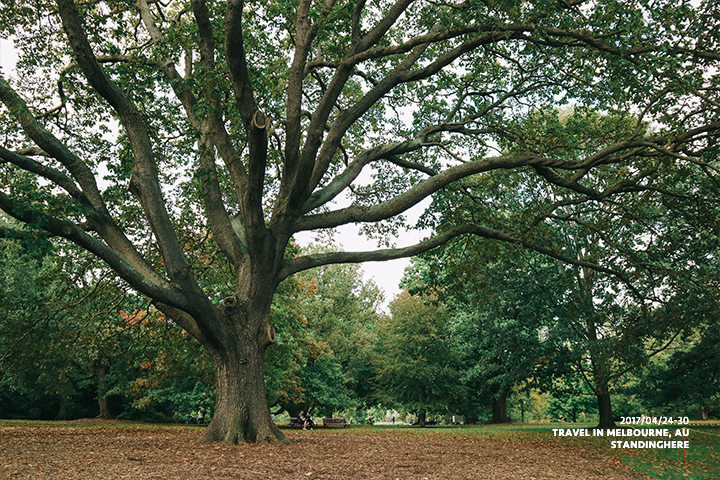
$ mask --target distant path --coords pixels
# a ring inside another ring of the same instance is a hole
[[[329,431],[286,431],[293,444],[280,446],[201,444],[194,443],[201,433],[199,428],[109,428],[24,427],[0,427],[0,479],[88,480],[113,479],[144,480],[217,480],[268,479],[273,480],[322,479],[412,480],[507,479],[561,480],[569,479],[596,480],[644,479],[648,478],[601,456],[558,447],[520,443],[485,442],[462,439],[445,439],[377,434],[369,430],[350,435]]]

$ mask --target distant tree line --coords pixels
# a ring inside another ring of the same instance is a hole
[[[652,412],[703,418],[720,415],[720,326],[717,320],[717,291],[707,282],[689,281],[677,283],[665,302],[643,307],[613,276],[566,264],[516,246],[476,239],[456,241],[414,260],[402,279],[405,291],[390,302],[389,312],[381,311],[382,294],[373,283],[363,281],[356,265],[332,265],[299,274],[281,283],[271,310],[277,341],[268,351],[265,378],[269,408],[276,414],[308,410],[316,416],[344,415],[362,421],[369,413],[390,409],[412,414],[422,426],[428,418],[458,416],[496,423],[534,419],[576,421],[592,418],[608,426],[620,415]],[[51,241],[29,237],[0,239],[0,267],[3,283],[0,300],[0,417],[43,419],[93,417],[182,422],[202,409],[211,418],[215,397],[212,364],[196,340],[142,298],[134,294],[93,257]],[[303,249],[293,243],[287,255],[327,251],[319,246]]]

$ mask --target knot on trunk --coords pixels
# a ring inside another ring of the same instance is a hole
[[[226,308],[230,309],[236,307],[238,302],[236,296],[230,296],[222,300],[222,305]]]
[[[262,130],[267,128],[269,122],[267,118],[264,113],[258,110],[253,114],[252,122],[254,127]]]

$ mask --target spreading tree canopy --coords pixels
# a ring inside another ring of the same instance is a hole
[[[211,0],[44,0],[21,2],[2,0],[0,31],[14,40],[19,59],[16,73],[3,71],[0,81],[0,208],[41,235],[61,237],[99,256],[135,289],[151,298],[155,306],[201,342],[213,359],[218,394],[214,417],[203,438],[209,441],[285,441],[270,419],[263,381],[263,357],[275,337],[268,313],[277,284],[292,274],[326,264],[390,259],[418,254],[464,233],[534,245],[527,233],[563,202],[577,203],[651,187],[659,173],[695,165],[710,176],[717,175],[717,155],[711,150],[718,127],[718,6],[716,2],[634,1],[358,0],[219,1]],[[562,187],[567,198],[555,198],[525,228],[497,211],[501,222],[472,222],[451,227],[417,244],[369,251],[288,255],[285,250],[293,234],[359,223],[378,235],[390,237],[408,209],[459,180],[501,169],[523,169],[540,181]],[[619,116],[631,116],[636,128],[608,131],[602,144],[579,144],[571,154],[533,147],[540,140],[512,125],[518,115],[560,104],[591,106]],[[234,282],[218,282],[215,269],[231,268]],[[546,254],[574,260],[557,249],[541,247]]]

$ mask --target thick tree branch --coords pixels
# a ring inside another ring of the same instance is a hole
[[[626,140],[606,147],[578,162],[573,160],[555,162],[554,167],[565,169],[589,169],[598,165],[622,162],[634,156],[656,156],[660,154],[671,154],[676,157],[675,151],[679,145],[690,143],[706,134],[720,132],[720,123],[716,122],[675,134],[657,135],[646,137],[635,136]],[[653,149],[656,153],[651,153]]]
[[[351,35],[352,43],[356,45],[362,36],[361,18],[362,12],[365,6],[365,0],[355,0],[357,2],[353,11],[352,20]]]
[[[105,205],[92,172],[88,166],[74,154],[50,132],[40,125],[25,103],[16,93],[4,79],[0,77],[0,99],[6,106],[12,115],[18,122],[25,132],[41,150],[58,161],[66,168],[78,183],[84,194],[94,208],[100,211],[106,211]]]
[[[372,107],[375,103],[399,84],[402,77],[418,60],[431,44],[421,44],[413,49],[411,53],[404,59],[402,63],[376,85],[353,106],[339,115],[333,124],[324,142],[321,143],[321,137],[317,136],[312,143],[309,138],[303,149],[303,156],[309,161],[305,162],[309,168],[312,163],[312,175],[309,179],[305,194],[309,197],[310,193],[316,188],[327,171],[334,156],[341,144],[343,138],[350,126]],[[352,70],[348,68],[346,74],[350,74]],[[436,25],[433,29],[439,29]]]
[[[385,157],[389,162],[398,166],[405,169],[418,171],[425,174],[429,176],[434,176],[439,173],[435,170],[419,163],[405,160],[396,155],[392,154]]]
[[[439,57],[428,66],[416,71],[410,70],[432,43],[423,43],[414,48],[402,63],[376,85],[354,105],[338,117],[318,153],[313,172],[310,188],[315,189],[325,174],[335,153],[339,147],[342,139],[350,126],[369,110],[372,106],[393,89],[400,84],[423,79],[432,76],[456,60],[462,55],[483,45],[522,36],[519,31],[516,35],[500,32],[493,32],[467,40]],[[431,36],[442,30],[439,24],[432,28],[429,35]]]
[[[242,201],[246,192],[248,181],[244,165],[221,117],[216,113],[219,101],[218,97],[210,97],[208,101],[214,106],[207,114],[207,122],[196,116],[195,110],[198,105],[198,100],[186,84],[184,79],[177,70],[175,64],[169,61],[158,61],[153,63],[162,68],[171,87],[182,104],[189,122],[199,131],[204,133],[213,143],[229,172],[237,197]],[[162,32],[155,24],[146,0],[139,0],[138,4],[142,20],[154,43],[165,41]],[[191,58],[187,59],[191,64]],[[205,59],[207,62],[207,52]],[[204,35],[208,35],[207,31]]]
[[[342,173],[338,175],[323,189],[315,192],[311,195],[301,213],[307,213],[332,200],[353,182],[365,166],[374,161],[383,158],[401,167],[420,171],[430,176],[434,176],[437,172],[414,162],[408,162],[400,158],[399,155],[418,150],[423,147],[427,146],[427,140],[430,135],[441,132],[459,133],[465,135],[477,135],[495,133],[496,129],[486,128],[467,128],[468,124],[476,122],[493,109],[500,105],[508,99],[527,92],[538,85],[533,84],[520,89],[526,83],[526,79],[522,79],[516,87],[508,91],[492,93],[503,93],[497,99],[477,113],[466,117],[456,122],[451,122],[453,116],[459,110],[462,100],[459,99],[452,115],[449,115],[446,123],[433,125],[429,125],[416,134],[413,140],[377,147],[364,151],[351,162]],[[471,97],[471,93],[462,97]]]
[[[238,268],[246,251],[232,227],[230,217],[224,205],[219,181],[215,164],[214,145],[218,144],[229,151],[225,154],[232,159],[237,157],[235,149],[229,141],[224,124],[216,112],[222,111],[220,99],[208,89],[205,93],[206,100],[210,106],[207,123],[202,125],[202,134],[199,142],[201,171],[199,173],[209,227],[214,232],[216,241],[228,259]],[[212,23],[204,0],[192,0],[192,9],[198,27],[200,51],[200,65],[208,74],[214,74],[215,66],[215,44]],[[241,167],[242,162],[232,162],[229,169],[240,201],[245,198],[244,190],[247,186],[247,177]],[[191,110],[188,115],[195,115]],[[216,144],[213,140],[220,140]]]
[[[318,153],[310,188],[315,188],[327,170],[330,161],[334,155],[347,128],[351,125],[386,93],[399,84],[425,79],[435,74],[464,54],[481,46],[514,39],[518,40],[523,39],[537,43],[535,38],[529,37],[528,33],[533,32],[537,27],[531,24],[494,25],[470,25],[456,31],[450,32],[439,29],[424,36],[415,37],[402,45],[391,47],[380,47],[372,52],[366,50],[353,57],[348,58],[348,62],[356,63],[373,56],[383,56],[408,52],[416,45],[426,45],[473,32],[487,31],[487,33],[466,40],[458,46],[439,56],[431,63],[423,68],[415,71],[397,69],[380,82],[361,100],[335,122],[322,147]],[[551,28],[543,30],[547,34],[562,38],[569,38],[573,42],[581,41],[587,47],[612,54],[627,57],[635,53],[623,51],[584,31],[565,29]],[[568,41],[560,44],[567,45]]]
[[[399,156],[430,146],[427,142],[427,138],[434,133],[443,132],[452,132],[473,135],[484,133],[491,133],[491,130],[468,129],[462,122],[449,124],[430,125],[419,132],[414,139],[403,142],[394,143],[365,150],[361,153],[339,174],[324,188],[313,193],[308,200],[301,213],[307,213],[329,202],[352,184],[361,172],[365,166],[375,161],[383,159],[400,167],[418,171],[430,176],[436,176],[439,172],[416,162],[404,160]]]
[[[302,213],[307,213],[331,201],[354,182],[365,166],[379,159],[385,158],[400,166],[410,166],[396,156],[421,149],[428,133],[425,128],[413,140],[385,145],[368,149],[357,155],[353,161],[324,188],[312,194],[303,208]],[[431,171],[420,165],[414,164],[413,168],[428,173]]]
[[[423,253],[446,243],[456,237],[469,234],[519,245],[531,250],[538,252],[566,263],[610,274],[617,277],[626,284],[630,285],[629,279],[621,272],[587,261],[571,257],[563,253],[531,242],[520,238],[478,225],[464,225],[449,229],[417,244],[405,247],[361,252],[336,252],[316,254],[304,256],[288,261],[278,274],[278,281],[282,280],[295,273],[324,265],[342,263],[358,263],[372,261],[384,261],[413,256]]]
[[[25,103],[12,89],[4,79],[0,78],[0,100],[3,101],[29,137],[48,155],[54,158],[68,170],[77,182],[82,191],[82,196],[90,202],[91,210],[85,203],[85,216],[93,229],[134,268],[150,276],[155,275],[154,271],[145,261],[111,217],[99,192],[94,176],[87,165],[54,136],[40,125],[30,111]],[[67,183],[61,187],[73,190],[72,186]]]
[[[414,71],[408,71],[399,79],[399,83],[406,83],[431,77],[463,55],[481,46],[499,42],[505,40],[520,39],[524,37],[523,31],[513,33],[493,32],[474,38],[469,39],[444,54],[438,56],[434,61],[424,68]]]
[[[0,238],[7,239],[21,239],[28,238],[32,239],[43,238],[49,238],[54,236],[48,232],[36,230],[34,231],[22,230],[0,226]]]
[[[26,171],[31,172],[43,177],[62,188],[79,203],[87,208],[93,208],[85,195],[70,177],[60,171],[37,162],[27,157],[0,147],[0,163],[11,163]]]
[[[209,340],[204,331],[195,319],[190,315],[184,311],[158,300],[153,302],[157,309],[169,317],[182,328],[204,345]],[[209,315],[204,317],[204,323],[206,322]],[[212,331],[208,333],[212,335]]]
[[[0,208],[14,218],[22,222],[42,229],[53,235],[65,238],[94,254],[103,260],[134,288],[150,297],[181,308],[186,308],[190,307],[187,296],[180,290],[173,287],[161,277],[154,273],[139,271],[126,261],[125,257],[99,240],[91,236],[73,222],[56,218],[33,210],[22,203],[14,200],[9,196],[0,191]]]
[[[200,289],[191,274],[189,265],[181,248],[168,214],[159,184],[157,167],[155,163],[152,145],[145,121],[137,108],[111,80],[101,68],[86,37],[79,14],[73,0],[56,0],[64,28],[77,62],[91,86],[109,103],[118,114],[127,133],[135,161],[133,173],[134,183],[131,179],[132,191],[137,194],[155,235],[169,275],[173,282],[191,289],[197,293]]]
[[[496,169],[506,169],[541,164],[546,160],[541,157],[533,154],[521,154],[487,158],[451,167],[436,175],[427,179],[395,197],[376,205],[368,207],[353,206],[339,210],[315,215],[309,215],[301,218],[296,222],[295,231],[313,230],[320,228],[330,228],[354,222],[376,222],[390,218],[407,210],[442,188],[459,179],[475,174]]]
[[[215,163],[215,157],[213,153],[213,145],[204,134],[199,143],[199,152],[201,168],[198,172],[209,228],[213,232],[215,240],[225,255],[231,262],[237,270],[241,261],[246,254],[245,246],[240,241],[232,225],[230,217],[224,205]]]
[[[381,39],[414,0],[398,0],[386,13],[373,29],[352,45],[346,59],[337,68],[331,81],[318,104],[306,133],[306,139],[298,158],[296,166],[293,162],[287,175],[283,176],[278,205],[274,217],[275,222],[288,215],[293,216],[298,215],[304,202],[317,185],[316,177],[323,175],[327,168],[324,162],[317,163],[317,153],[322,144],[326,126],[330,115],[349,78],[352,75],[356,62],[347,60],[362,50],[369,48]],[[306,53],[302,61],[303,72],[296,71],[304,77],[304,68],[306,64]],[[296,153],[286,150],[286,157]],[[300,21],[301,10],[297,16]],[[340,147],[338,143],[333,151]],[[298,81],[298,77],[293,80]]]
[[[366,50],[379,42],[405,12],[408,8],[416,0],[397,0],[387,11],[381,20],[368,32],[358,40],[355,48],[353,48],[353,52],[360,52]]]
[[[296,181],[298,170],[302,132],[301,125],[303,89],[303,79],[305,75],[305,69],[311,45],[316,33],[310,22],[308,17],[311,1],[307,0],[302,0],[298,8],[296,21],[295,48],[293,58],[288,77],[286,116],[285,163],[282,177],[285,184],[281,188],[283,193],[291,191]]]
[[[242,16],[244,4],[243,0],[228,0],[225,21],[225,53],[237,106],[243,121],[246,133],[249,153],[248,158],[248,178],[247,187],[242,198],[244,222],[253,231],[258,231],[264,230],[265,221],[263,212],[262,197],[267,161],[267,131],[268,121],[257,105],[248,67],[244,43],[244,36]],[[261,241],[248,235],[248,241]]]
[[[258,109],[248,68],[244,43],[244,36],[242,16],[244,4],[244,0],[228,0],[225,21],[225,40],[226,58],[230,72],[237,106],[247,130],[251,130],[253,117]]]
[[[369,60],[398,55],[410,52],[416,47],[420,45],[438,43],[448,40],[452,40],[467,34],[494,31],[498,30],[497,25],[473,24],[456,29],[450,30],[443,28],[439,28],[424,35],[419,35],[397,45],[391,45],[372,48],[359,52],[351,57],[346,61],[356,64]],[[532,27],[528,25],[516,26],[520,31],[530,31]]]

